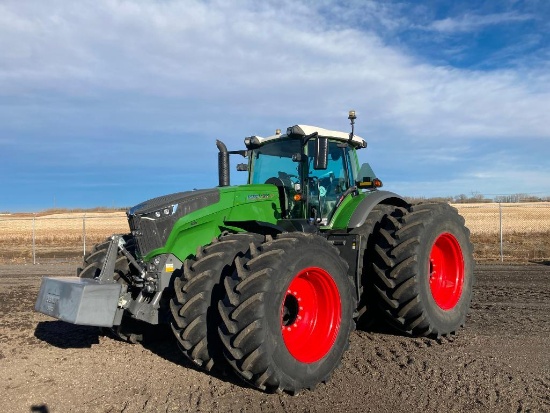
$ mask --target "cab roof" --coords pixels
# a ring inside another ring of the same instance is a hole
[[[307,136],[317,132],[319,136],[344,142],[350,142],[350,134],[345,132],[335,131],[326,129],[319,127],[307,125],[297,125],[287,128],[286,134],[276,134],[265,138],[256,136],[261,145],[273,140],[277,140],[286,138],[292,135],[298,135]],[[366,147],[366,141],[362,138],[354,134],[351,143],[358,148],[362,148]]]

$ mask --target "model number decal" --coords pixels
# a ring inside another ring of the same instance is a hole
[[[273,197],[274,195],[270,193],[266,193],[268,194],[251,194],[247,196],[247,200],[254,200],[265,199],[269,199]]]

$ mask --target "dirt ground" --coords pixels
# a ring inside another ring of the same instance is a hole
[[[71,264],[44,265],[0,265],[0,409],[5,412],[212,412],[300,411],[315,412],[425,412],[448,411],[550,412],[550,266],[540,265],[516,266],[478,266],[476,270],[477,281],[473,303],[466,327],[451,339],[437,340],[410,338],[378,332],[356,332],[351,335],[351,347],[329,382],[293,397],[285,394],[265,394],[248,387],[233,376],[213,376],[194,369],[180,355],[174,340],[167,334],[167,339],[143,345],[130,345],[100,334],[97,328],[71,325],[34,312],[33,308],[42,275],[72,275],[76,266]]]

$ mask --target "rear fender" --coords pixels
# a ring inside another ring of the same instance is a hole
[[[357,206],[351,216],[348,224],[348,228],[356,228],[361,226],[366,220],[371,211],[379,204],[391,205],[398,207],[408,207],[410,204],[397,194],[387,191],[374,191],[364,198]]]

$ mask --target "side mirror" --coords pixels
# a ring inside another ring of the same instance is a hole
[[[328,163],[328,138],[324,137],[318,137],[315,141],[314,168],[316,170],[326,170]]]
[[[236,167],[237,171],[248,171],[248,164],[242,163],[239,164],[238,163]]]

